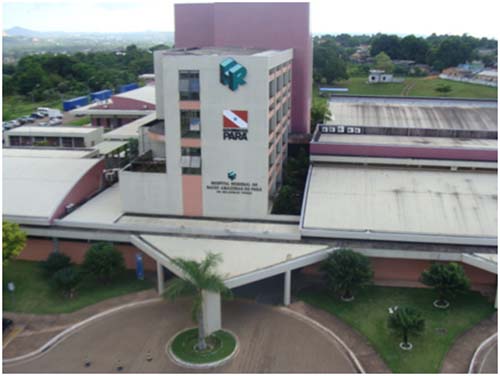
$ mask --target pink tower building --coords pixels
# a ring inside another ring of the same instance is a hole
[[[301,134],[309,133],[312,84],[312,43],[309,26],[309,3],[207,3],[203,4],[175,4],[175,47],[180,48],[207,47],[241,47],[245,48],[282,49],[293,48],[292,89],[292,108],[291,129],[292,133]]]

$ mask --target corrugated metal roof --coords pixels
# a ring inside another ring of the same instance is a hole
[[[333,118],[327,123],[335,125],[401,127],[420,128],[454,129],[477,130],[497,130],[497,106],[484,106],[472,103],[466,105],[462,102],[455,103],[450,100],[436,100],[433,104],[431,100],[423,101],[399,101],[381,100],[377,102],[371,100],[359,99],[346,100],[334,99],[330,101],[330,109]]]
[[[43,221],[47,223],[58,207],[77,182],[87,171],[100,162],[100,159],[40,158],[20,158],[11,157],[3,159],[3,217],[20,217]]]
[[[406,234],[411,236],[415,235],[438,236],[467,237],[489,237],[497,239],[497,172],[473,172],[408,168],[388,168],[339,165],[318,165],[312,167],[303,220],[303,228],[324,230],[365,232],[370,240],[368,233],[381,233],[381,240],[391,240],[390,233]],[[388,239],[383,238],[385,232]]]

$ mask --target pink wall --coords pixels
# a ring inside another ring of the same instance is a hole
[[[292,132],[301,133],[309,133],[310,113],[310,106],[312,90],[312,42],[309,26],[309,3],[213,3],[211,4],[175,4],[175,47],[182,48],[213,46],[222,47],[226,46],[255,48],[280,49],[293,48],[294,52],[292,79],[292,119],[291,124]]]
[[[51,239],[43,238],[34,238],[28,237],[25,248],[16,259],[31,261],[41,261],[46,260],[50,253],[54,252],[54,244]],[[136,253],[141,253],[143,258],[144,269],[150,271],[156,271],[156,262],[150,257],[134,246],[129,244],[120,243],[116,243],[115,246],[123,255],[125,260],[125,265],[127,269],[135,269],[136,265],[135,257]],[[82,263],[86,252],[92,243],[86,241],[62,240],[59,240],[59,251],[69,256],[74,263],[78,264]]]
[[[183,198],[183,202],[184,216],[203,216],[202,186],[202,177],[199,175],[182,175]]]
[[[310,153],[313,155],[339,155],[381,157],[412,158],[439,159],[467,160],[476,161],[497,161],[497,150],[477,149],[442,148],[424,147],[388,146],[372,145],[323,143],[310,143]]]
[[[78,204],[100,189],[102,177],[103,176],[102,172],[105,167],[105,163],[103,159],[86,172],[86,173],[75,185],[63,200],[50,220],[51,223],[55,218],[59,218],[64,215],[66,205],[71,203]]]

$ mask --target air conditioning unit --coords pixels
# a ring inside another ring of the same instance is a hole
[[[357,134],[361,134],[361,128],[359,127],[355,127],[354,129],[354,133]]]
[[[329,128],[329,132],[332,133],[336,133],[337,131],[336,127],[334,126],[329,126],[331,127],[327,127]]]
[[[338,126],[337,128],[337,132],[340,133],[344,133],[345,131],[345,127],[343,126]]]
[[[346,133],[351,134],[355,133],[354,132],[354,128],[352,127],[346,127]]]
[[[104,173],[105,180],[110,183],[112,183],[118,181],[118,175],[119,169],[108,169],[110,170],[105,170]]]

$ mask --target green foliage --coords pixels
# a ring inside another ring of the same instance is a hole
[[[421,282],[428,286],[432,287],[437,292],[439,303],[444,304],[444,302],[456,296],[457,294],[466,292],[470,287],[470,282],[468,277],[466,276],[462,266],[456,263],[452,262],[447,264],[438,263],[434,263],[427,269],[422,272],[421,278]]]
[[[387,73],[392,73],[394,69],[394,65],[392,62],[390,57],[384,52],[381,52],[375,56],[374,60],[375,60],[374,64],[374,68],[383,70]]]
[[[314,132],[315,128],[316,128],[317,124],[322,124],[326,121],[331,119],[331,113],[329,108],[329,104],[327,99],[316,95],[313,95],[311,110],[311,132]]]
[[[398,59],[402,57],[401,45],[401,41],[399,37],[395,35],[378,34],[372,39],[371,46],[371,51],[370,49],[371,56],[376,56],[382,52],[386,54],[392,59]]]
[[[217,274],[214,269],[222,260],[221,254],[216,254],[209,252],[201,262],[180,258],[172,259],[173,264],[181,270],[185,278],[176,278],[168,285],[165,291],[164,296],[170,300],[174,300],[182,296],[194,296],[194,302],[192,312],[192,318],[194,322],[198,321],[200,311],[202,302],[202,290],[218,293],[225,297],[231,297],[231,291],[224,285],[223,277]]]
[[[420,312],[415,309],[411,307],[397,307],[394,312],[389,314],[388,321],[388,327],[400,336],[401,336],[405,345],[408,345],[408,335],[419,335],[423,333],[425,329],[425,320]]]
[[[335,293],[340,293],[341,297],[345,299],[352,298],[353,291],[358,288],[371,282],[373,275],[370,263],[369,258],[365,256],[348,249],[342,249],[332,252],[322,266],[322,269],[325,273],[328,287]]]
[[[336,81],[348,78],[346,61],[348,56],[342,56],[342,51],[334,40],[325,38],[326,39],[315,41],[313,49],[313,73],[315,81],[318,82],[324,81],[326,83],[332,83]]]
[[[84,258],[83,267],[86,272],[95,276],[99,281],[108,283],[125,270],[125,265],[123,255],[110,243],[105,243],[103,242],[92,245],[86,253]]]
[[[48,276],[52,276],[55,273],[60,270],[71,266],[71,260],[68,256],[63,253],[57,252],[52,252],[45,261],[41,262],[41,267]]]
[[[17,224],[6,221],[3,221],[2,237],[3,245],[3,264],[4,266],[12,259],[19,255],[20,252],[24,249],[26,242],[26,233],[20,229],[19,225]]]
[[[78,285],[82,280],[82,276],[80,272],[76,268],[72,266],[68,266],[61,269],[54,273],[52,277],[52,283],[56,289],[62,291],[65,297],[72,299],[75,295],[76,289]]]
[[[425,63],[427,54],[429,49],[428,43],[422,38],[416,37],[413,35],[408,35],[401,39],[400,45],[401,49],[401,53],[399,57],[402,59],[411,60],[415,61],[417,63]]]
[[[447,94],[453,90],[449,84],[440,84],[442,85],[438,85],[435,89],[435,91],[439,92],[441,94]]]
[[[284,171],[283,185],[274,200],[272,212],[274,214],[278,214],[299,215],[301,210],[302,203],[305,186],[309,165],[309,157],[304,148],[301,148],[295,157],[289,156]]]
[[[128,141],[129,150],[130,154],[130,159],[133,159],[137,157],[139,153],[138,140],[135,138],[129,138]]]

